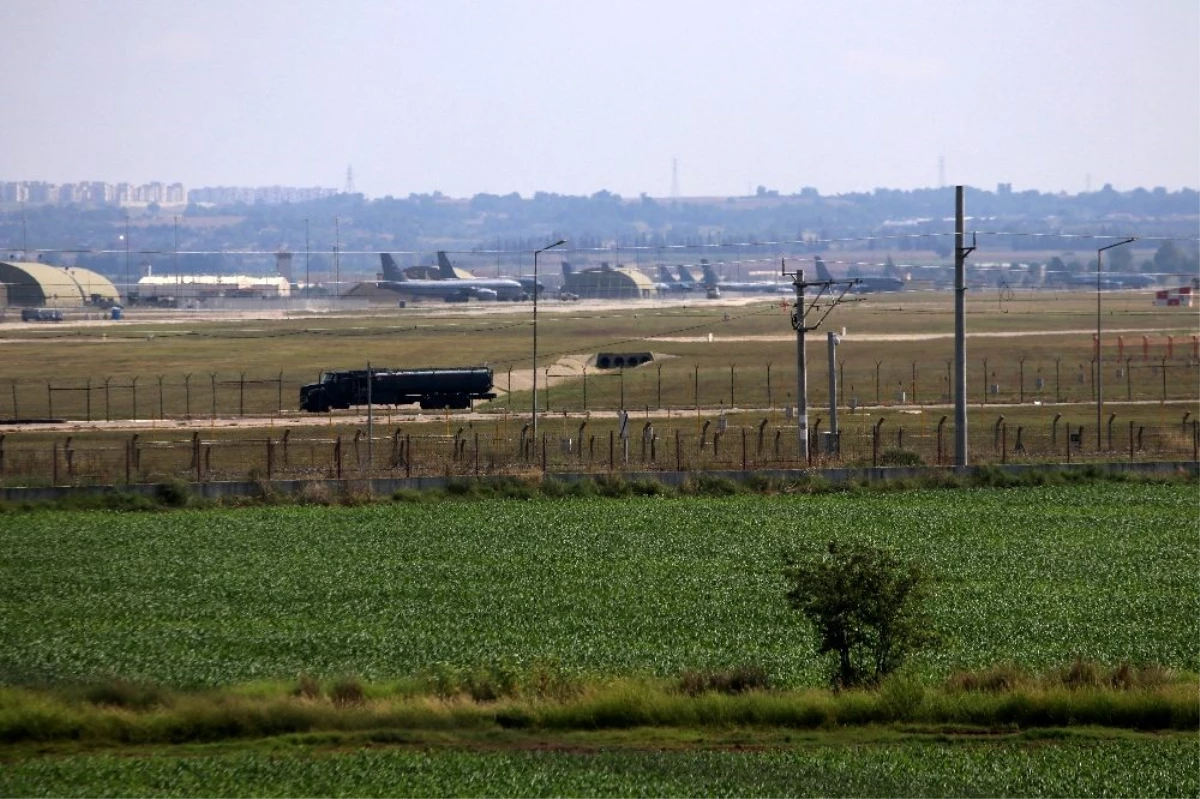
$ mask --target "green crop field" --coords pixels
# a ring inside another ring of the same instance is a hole
[[[266,752],[160,753],[145,757],[83,756],[38,759],[8,764],[0,772],[0,796],[331,796],[546,796],[798,796],[1045,796],[1195,796],[1198,787],[1195,738],[1178,736],[1166,740],[1048,741],[1017,743],[922,743],[794,745],[774,751],[583,751],[557,750],[505,752],[366,748],[349,752],[311,751],[283,748]]]
[[[948,645],[918,664],[930,676],[1009,661],[1037,669],[1062,664],[1077,655],[1111,665],[1125,660],[1200,671],[1200,589],[1194,485],[1099,484],[1081,487],[712,499],[546,500],[180,511],[162,514],[44,512],[4,516],[0,568],[0,679],[7,683],[56,682],[116,676],[182,686],[225,685],[252,680],[354,674],[369,681],[403,676],[438,663],[467,666],[555,657],[569,670],[593,674],[676,674],[688,668],[760,665],[781,685],[819,685],[823,669],[807,636],[783,599],[780,553],[785,549],[817,548],[832,537],[859,536],[924,562],[939,577],[935,614]]]

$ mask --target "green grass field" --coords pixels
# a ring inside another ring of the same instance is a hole
[[[181,746],[138,744],[137,723],[165,729],[167,714],[95,706],[94,741],[0,746],[1,795],[354,795],[615,795],[1176,796],[1196,793],[1195,734],[1054,728],[1018,733],[1020,725],[796,728],[685,722],[669,731],[587,732],[586,714],[621,714],[621,702],[646,702],[644,693],[605,699],[605,681],[651,675],[669,681],[688,669],[761,665],[780,689],[823,686],[826,672],[805,629],[784,602],[780,551],[817,547],[832,537],[858,536],[922,561],[939,577],[933,614],[947,644],[913,663],[915,680],[934,686],[955,671],[1012,663],[1037,672],[1081,658],[1101,664],[1160,665],[1193,679],[1200,666],[1200,568],[1194,484],[1095,483],[1075,486],[713,498],[555,499],[385,503],[355,507],[275,507],[136,513],[41,511],[0,515],[0,683],[69,692],[79,683],[142,681],[188,689],[218,687],[236,692],[207,709],[202,696],[176,711],[209,732],[179,730],[183,740],[218,740],[261,717],[246,704],[258,689],[276,692],[305,672],[330,681],[354,674],[378,691],[418,674],[542,662],[601,687],[581,710],[543,708],[548,719],[583,714],[526,734],[473,720],[462,705],[429,705],[464,731],[373,729],[374,722],[351,722],[350,730]],[[57,717],[26,693],[0,695],[5,730]],[[1069,719],[1078,700],[1105,717],[1122,701],[1063,698],[1051,718]],[[902,685],[879,698],[883,708],[907,696]],[[296,729],[297,711],[282,710],[283,729]]]
[[[461,667],[553,657],[571,671],[594,674],[676,674],[685,669],[758,664],[781,685],[818,685],[824,671],[805,632],[782,598],[781,551],[819,547],[831,537],[859,536],[924,562],[939,578],[935,615],[949,645],[918,663],[927,677],[1009,661],[1039,670],[1079,656],[1111,665],[1125,660],[1199,672],[1200,592],[1194,485],[1093,484],[1088,486],[706,499],[552,500],[382,504],[360,507],[292,507],[135,514],[41,512],[3,517],[1,680],[7,683],[60,682],[115,676],[180,686],[225,685],[260,679],[292,679],[302,670],[325,678],[352,673],[368,681],[400,677],[439,662]]]
[[[7,796],[330,796],[616,796],[940,796],[1132,796],[1153,797],[1194,796],[1199,787],[1194,736],[1178,736],[1165,739],[1025,740],[995,742],[899,741],[776,742],[769,750],[755,750],[753,739],[733,737],[721,750],[674,750],[657,748],[590,750],[584,740],[562,748],[529,743],[526,748],[509,751],[366,747],[341,751],[287,744],[266,749],[158,751],[136,758],[108,755],[75,755],[5,763],[0,772],[0,794]]]

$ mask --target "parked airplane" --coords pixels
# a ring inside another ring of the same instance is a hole
[[[789,284],[766,281],[751,281],[747,282],[721,281],[712,267],[707,260],[702,259],[701,264],[704,275],[704,287],[711,292],[715,289],[719,292],[782,294],[794,294],[794,288]]]
[[[447,302],[466,302],[471,299],[483,301],[492,300],[520,300],[526,296],[519,281],[507,279],[461,278],[432,280],[407,278],[389,253],[381,253],[381,261],[384,280],[377,283],[379,287],[418,298],[430,297],[441,299]]]
[[[437,251],[439,272],[442,279],[450,280],[457,279],[462,279],[456,271],[444,251]],[[531,297],[535,287],[534,279],[530,277],[518,276],[515,280],[520,283],[526,297]],[[539,293],[544,292],[544,284],[537,280],[536,287]],[[469,280],[488,280],[471,276]]]
[[[850,288],[850,292],[855,293],[888,292],[902,291],[905,287],[905,282],[899,278],[880,276],[857,277],[858,282]],[[830,281],[834,280],[820,256],[814,258],[817,274],[817,279],[821,281]]]
[[[671,292],[687,292],[692,291],[695,287],[694,282],[684,282],[674,277],[667,266],[659,264],[657,268],[659,283],[655,285],[661,286],[665,290]]]
[[[680,265],[677,267],[679,274],[680,283],[688,287],[692,290],[702,287],[699,282],[690,271],[687,266]]]
[[[1151,275],[1128,273],[1115,273],[1103,272],[1100,278],[1100,289],[1105,290],[1134,289],[1147,288],[1157,285],[1158,281],[1156,277]],[[1095,273],[1089,274],[1072,274],[1067,277],[1067,284],[1072,287],[1088,288],[1095,289],[1097,285]]]

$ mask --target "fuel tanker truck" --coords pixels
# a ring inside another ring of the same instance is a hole
[[[492,370],[487,367],[466,367],[468,368],[385,369],[330,371],[322,373],[320,381],[302,386],[300,390],[300,409],[311,412],[323,412],[368,404],[399,405],[418,403],[422,409],[465,409],[471,407],[472,401],[494,399]]]

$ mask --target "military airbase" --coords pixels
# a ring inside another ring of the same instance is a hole
[[[302,305],[251,311],[132,307],[117,320],[102,311],[56,323],[0,323],[0,478],[6,486],[151,482],[163,480],[328,479],[577,472],[803,469],[954,463],[953,291],[927,290],[808,298],[805,355],[807,442],[799,436],[797,339],[788,296],[741,295],[563,301],[546,292],[538,304],[535,437],[532,302],[327,303],[315,312]],[[971,463],[1195,460],[1196,422],[1200,417],[1200,329],[1194,309],[1156,305],[1154,290],[1102,292],[1100,373],[1095,367],[1096,292],[981,288],[970,293],[967,305],[967,391]],[[313,413],[299,409],[300,390],[326,371],[491,368],[494,397],[458,409],[365,403]]]

